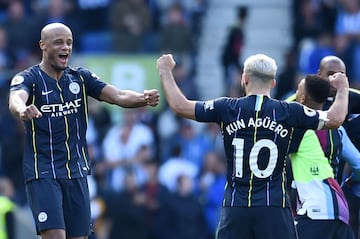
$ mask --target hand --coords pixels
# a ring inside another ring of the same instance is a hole
[[[148,105],[154,107],[158,105],[160,96],[158,90],[156,89],[152,89],[148,90],[144,90],[144,98],[147,104]]]
[[[337,90],[343,89],[347,89],[349,88],[349,84],[347,76],[344,73],[338,72],[330,76],[329,77],[330,82],[332,87],[333,87]]]
[[[34,118],[38,118],[42,117],[42,113],[39,111],[35,105],[31,104],[32,105],[27,106],[22,110],[19,113],[20,118],[23,120],[30,120]]]
[[[157,68],[160,73],[163,71],[171,71],[175,67],[176,63],[173,58],[172,54],[165,54],[158,58],[157,63]]]

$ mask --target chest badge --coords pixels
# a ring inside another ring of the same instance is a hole
[[[76,82],[71,82],[69,85],[69,90],[74,94],[78,94],[80,91],[80,87],[78,83]]]

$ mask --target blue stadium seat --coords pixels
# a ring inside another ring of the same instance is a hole
[[[112,51],[113,47],[112,36],[111,32],[107,31],[102,31],[100,32],[90,32],[84,33],[81,37],[81,44],[80,48],[82,53],[109,53]]]

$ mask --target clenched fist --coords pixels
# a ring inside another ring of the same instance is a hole
[[[172,54],[165,54],[158,58],[157,63],[157,68],[159,73],[170,71],[172,71],[176,64],[176,63],[173,58]]]

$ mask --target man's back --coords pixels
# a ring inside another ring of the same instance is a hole
[[[209,101],[202,104],[198,103],[196,107],[196,119],[200,121],[212,122],[216,122],[221,126],[223,133],[224,145],[228,163],[227,176],[227,183],[224,204],[226,206],[268,206],[287,207],[288,205],[285,189],[286,179],[286,162],[285,157],[292,148],[291,143],[292,134],[296,127],[303,128],[318,128],[318,116],[317,112],[297,104],[289,104],[275,100],[262,95],[252,95],[241,99],[223,98],[213,101]]]

